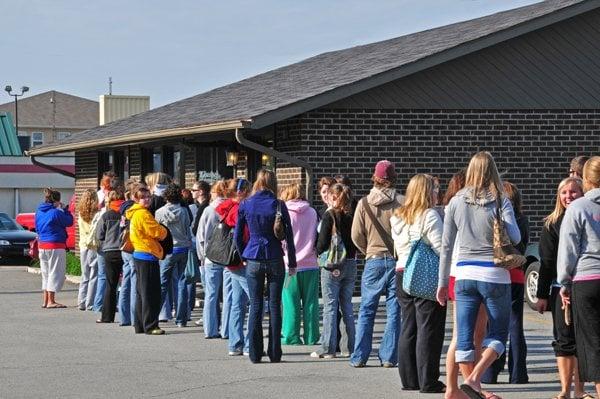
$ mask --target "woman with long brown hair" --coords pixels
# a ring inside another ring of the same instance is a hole
[[[96,191],[92,189],[86,189],[82,194],[77,206],[78,215],[79,249],[80,249],[81,279],[79,286],[78,299],[78,308],[83,311],[92,308],[95,295],[97,274],[97,247],[95,237],[95,232],[92,228],[92,221],[95,215],[98,211],[98,197]]]

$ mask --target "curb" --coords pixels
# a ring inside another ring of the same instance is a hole
[[[65,275],[67,281],[73,284],[80,284],[81,278],[80,276]],[[41,270],[38,268],[30,267],[26,267],[26,271],[29,273],[36,274],[41,274]]]

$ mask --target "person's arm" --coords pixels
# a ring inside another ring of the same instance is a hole
[[[576,213],[572,207],[568,207],[566,211],[561,225],[559,239],[557,262],[557,281],[569,290],[572,283],[572,280],[580,254],[580,233],[583,229]]]
[[[544,226],[541,233],[539,244],[540,265],[538,277],[537,291],[536,295],[538,299],[548,299],[550,295],[551,287],[553,281],[556,277],[556,264],[558,249],[558,240],[559,238],[555,226],[548,227]]]
[[[102,243],[105,241],[107,227],[106,224],[107,224],[105,218],[106,213],[100,218],[95,234],[96,232],[96,237],[99,242]]]
[[[353,219],[351,231],[351,237],[357,249],[362,253],[366,255],[367,249],[367,240],[365,228],[365,213],[363,209],[363,202],[361,199],[358,203]]]
[[[73,225],[74,220],[72,215],[67,208],[57,208],[56,211],[56,217],[58,221],[59,224],[64,228],[69,227]]]
[[[458,229],[454,219],[455,206],[452,200],[448,206],[447,206],[443,225],[443,229],[441,242],[440,261],[438,281],[438,287],[448,287],[448,283],[452,258],[452,254]]]
[[[513,245],[518,245],[521,240],[521,235],[518,224],[517,224],[512,205],[509,199],[504,197],[503,201],[502,212],[502,219],[507,233]]]
[[[206,243],[208,230],[207,229],[209,222],[211,210],[211,207],[207,207],[202,214],[199,222],[197,234],[196,236],[197,240],[197,249],[198,255],[200,259],[205,259],[206,256],[205,251],[205,245]]]
[[[424,230],[423,234],[433,250],[439,257],[442,245],[443,223],[441,218],[438,212],[434,209],[430,209],[426,211],[424,226]]]
[[[241,204],[238,210],[237,222],[234,228],[234,239],[238,252],[241,257],[245,248],[244,235],[245,228],[246,224],[246,218],[244,206]]]
[[[150,215],[146,216],[141,223],[141,227],[145,235],[152,238],[159,240],[163,240],[167,235],[167,229],[158,223],[155,218]]]
[[[282,218],[284,223],[285,229],[285,234],[287,247],[288,269],[295,269],[297,266],[295,251],[294,239],[291,221],[287,207],[283,201],[281,201],[281,208]]]
[[[333,219],[334,217],[331,212],[326,212],[323,216],[321,223],[321,227],[319,232],[317,241],[316,250],[319,255],[328,250],[331,242],[332,231],[333,225]],[[340,234],[340,232],[337,233]]]

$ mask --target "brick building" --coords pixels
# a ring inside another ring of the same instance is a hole
[[[31,150],[30,156],[66,151],[76,151],[76,191],[95,186],[102,171],[112,169],[123,176],[141,176],[156,170],[166,171],[188,186],[200,176],[223,177],[246,174],[250,179],[263,164],[274,164],[282,181],[308,180],[311,194],[315,195],[314,177],[343,173],[352,178],[359,196],[367,193],[374,163],[383,157],[395,162],[400,176],[399,185],[402,189],[414,173],[425,172],[439,176],[444,184],[455,171],[465,166],[473,153],[482,149],[492,151],[503,174],[523,190],[525,209],[533,223],[533,236],[537,235],[543,217],[551,211],[556,185],[567,173],[569,160],[576,155],[599,153],[600,145],[600,0],[553,0],[379,42],[323,54],[82,133],[77,140],[70,138]],[[226,150],[235,154],[228,159],[236,165],[227,166]]]

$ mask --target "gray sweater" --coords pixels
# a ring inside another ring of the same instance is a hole
[[[600,189],[594,189],[585,193],[584,197],[576,200],[567,208],[561,225],[557,261],[557,281],[564,286],[570,286],[573,280],[584,280],[595,275],[600,278]]]
[[[493,226],[496,213],[496,200],[489,192],[479,198],[473,198],[472,188],[465,188],[458,192],[449,203],[445,211],[438,285],[440,287],[447,287],[450,271],[455,240],[458,239],[459,261],[493,261]],[[502,204],[501,215],[506,230],[512,243],[516,245],[521,241],[521,236],[510,201],[504,196]]]
[[[157,222],[162,224],[168,228],[173,238],[173,247],[180,248],[187,248],[191,247],[191,234],[190,227],[191,223],[190,219],[189,212],[179,204],[168,203],[156,211],[155,218]]]

